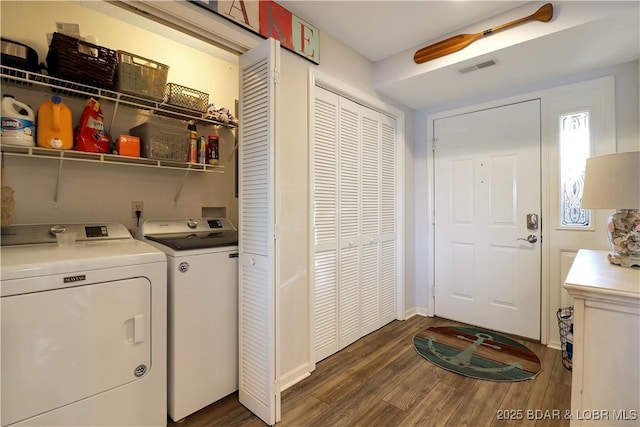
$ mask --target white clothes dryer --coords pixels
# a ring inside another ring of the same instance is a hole
[[[147,220],[140,227],[138,237],[164,251],[167,256],[168,299],[168,413],[172,420],[178,421],[238,389],[238,234],[236,228],[226,218],[198,218],[190,219]]]
[[[1,335],[1,384],[0,417],[2,426],[166,426],[166,257],[164,253],[141,241],[134,239],[123,225],[112,223],[97,224],[19,225],[2,228],[0,291]],[[55,236],[60,233],[76,235],[75,243],[58,244]]]

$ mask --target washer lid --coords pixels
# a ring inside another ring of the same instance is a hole
[[[210,248],[229,246],[238,246],[238,232],[229,230],[227,231],[188,233],[156,234],[147,234],[145,238],[167,246],[175,250],[188,250]]]

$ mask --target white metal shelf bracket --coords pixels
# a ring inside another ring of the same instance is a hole
[[[187,169],[184,174],[183,178],[175,196],[174,201],[174,206],[177,205],[178,200],[184,187],[190,171],[190,169]]]
[[[54,193],[53,201],[53,205],[55,209],[59,206],[58,204],[60,192],[60,186],[62,173],[63,163],[64,162],[63,158],[59,158],[59,161],[57,174]]]

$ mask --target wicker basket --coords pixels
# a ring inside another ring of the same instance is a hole
[[[118,92],[134,95],[144,98],[160,101],[164,100],[164,93],[168,75],[169,66],[157,62],[134,54],[119,50],[117,53],[118,57],[116,88]]]
[[[117,65],[116,51],[96,45],[56,32],[53,36],[47,56],[49,73],[53,76],[72,81],[102,88],[113,89]]]
[[[209,101],[209,94],[193,89],[172,83],[168,83],[166,86],[164,98],[166,104],[167,104],[189,110],[200,112],[206,112]]]
[[[141,146],[141,155],[146,158],[162,160],[172,160],[182,162],[187,162],[189,145],[189,138],[190,134],[186,127],[182,127],[159,123],[151,123],[147,122],[130,129],[130,135],[139,137]]]

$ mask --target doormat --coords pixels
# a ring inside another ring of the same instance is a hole
[[[525,346],[509,338],[497,333],[473,327],[448,326],[444,327],[430,327],[420,332],[413,337],[413,343],[417,353],[432,363],[442,368],[455,373],[477,379],[504,382],[520,381],[534,378],[541,370],[541,363],[537,355]]]

